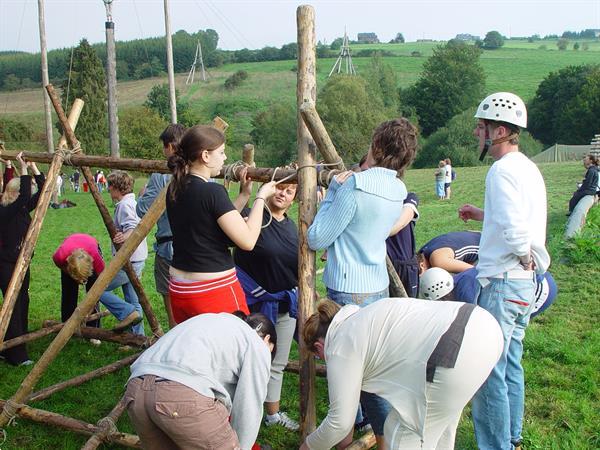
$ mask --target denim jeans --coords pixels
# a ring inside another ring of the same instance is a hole
[[[349,305],[357,305],[360,307],[364,307],[378,300],[389,297],[389,292],[388,288],[378,292],[370,293],[347,293],[334,290],[327,288],[327,297],[342,306]]]
[[[120,321],[124,319],[136,309],[143,318],[143,311],[136,293],[125,271],[122,268],[115,276],[100,298],[100,302]],[[131,262],[137,277],[140,278],[146,261]],[[134,334],[144,335],[144,326],[143,321],[131,328]],[[112,292],[119,287],[122,287],[125,302]]]
[[[520,441],[521,437],[524,408],[524,375],[521,361],[523,350],[522,343],[534,304],[535,280],[505,279],[489,279],[490,283],[482,288],[479,298],[479,306],[487,310],[497,319],[503,333],[504,345],[502,355],[486,381],[475,395],[472,402],[472,413],[478,447],[482,450],[512,450],[514,444]]]

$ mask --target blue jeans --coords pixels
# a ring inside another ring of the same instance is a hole
[[[389,297],[389,292],[388,288],[378,292],[370,293],[346,293],[327,288],[327,297],[342,306],[349,305],[357,305],[360,307],[364,307],[380,299]]]
[[[508,279],[489,279],[490,283],[481,289],[478,305],[490,312],[498,321],[502,330],[504,339],[504,347],[502,355],[486,381],[475,395],[472,402],[472,413],[478,447],[482,450],[513,450],[513,445],[521,440],[524,405],[524,375],[521,361],[523,350],[522,343],[534,304],[535,280]]]
[[[136,309],[143,318],[143,311],[136,293],[125,271],[122,268],[115,276],[100,298],[100,302],[120,321],[124,319]],[[137,277],[140,278],[146,261],[131,262]],[[131,328],[134,334],[144,335],[144,326],[143,321]],[[125,302],[112,292],[119,287],[122,287]]]

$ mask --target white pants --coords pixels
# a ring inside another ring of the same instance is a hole
[[[267,391],[266,402],[277,402],[280,400],[284,369],[288,363],[290,350],[296,325],[296,319],[291,318],[288,313],[278,314],[278,319],[275,325],[277,336],[277,350],[271,366],[270,375]]]
[[[466,326],[463,340],[454,368],[436,367],[433,383],[427,383],[426,392],[427,403],[423,439],[413,430],[406,427],[397,412],[392,409],[384,425],[384,435],[388,450],[407,450],[428,449],[446,450],[453,449],[457,427],[463,409],[487,378],[500,357],[503,347],[503,338],[501,330],[495,318],[485,310],[477,308],[473,312]]]

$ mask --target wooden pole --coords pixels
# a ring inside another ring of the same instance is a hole
[[[315,252],[308,247],[307,230],[316,215],[317,191],[317,169],[309,166],[315,164],[315,146],[306,127],[301,119],[300,108],[305,101],[316,101],[316,44],[314,20],[316,14],[311,6],[305,5],[297,7],[297,31],[298,54],[297,89],[298,125],[297,134],[299,167],[308,166],[298,174],[299,212],[298,222],[299,234],[299,274],[298,278],[299,296],[298,314],[300,381],[300,431],[302,440],[316,428],[315,390],[315,364],[313,355],[302,339],[302,333],[305,321],[314,312],[315,302],[316,282],[315,278],[316,264]]]
[[[4,341],[6,333],[13,311],[16,300],[22,286],[23,281],[29,267],[35,246],[40,233],[47,210],[56,186],[56,181],[60,173],[64,159],[64,152],[58,152],[53,155],[46,180],[42,189],[33,217],[17,260],[14,271],[5,294],[0,313],[0,342]],[[78,120],[80,110],[78,105],[72,112],[74,123]],[[68,122],[63,112],[64,121]],[[49,90],[49,94],[52,100],[51,94]],[[56,97],[59,105],[61,104]]]
[[[27,398],[27,402],[41,401],[48,398],[55,393],[74,386],[78,386],[88,381],[101,376],[115,372],[126,366],[128,366],[136,360],[142,353],[136,353],[106,366],[94,370],[90,372],[56,384],[45,388],[32,394]]]
[[[173,64],[173,54],[169,8],[169,4],[168,0],[164,0],[165,29],[167,58],[167,68],[169,89],[169,93],[171,120],[173,124],[177,123],[177,118],[176,95]]]
[[[316,109],[314,102],[310,101],[305,101],[300,107],[300,111],[302,118],[313,138],[320,152],[323,156],[327,163],[332,164],[338,162],[338,164],[330,167],[340,170],[344,170],[344,164],[338,154]]]
[[[47,50],[46,42],[44,4],[44,0],[38,0],[39,33],[40,37],[41,62],[42,82],[42,86],[49,84]],[[45,89],[43,89],[44,113],[45,117],[46,139],[47,148],[49,153],[53,153],[54,151],[52,118],[50,100]]]
[[[118,333],[111,330],[94,327],[81,326],[75,330],[73,334],[76,336],[87,339],[97,339],[101,341],[111,342],[119,344],[145,348],[149,346],[153,341],[148,337],[127,332]],[[52,327],[59,322],[51,320],[47,320],[43,322],[45,327]]]
[[[254,145],[250,144],[245,144],[242,151],[242,161],[250,167],[255,167],[254,156]],[[245,206],[248,207],[248,201]]]
[[[0,351],[2,351],[43,337],[57,332],[63,327],[64,323],[60,322],[61,323],[54,323],[49,326],[45,326],[39,330],[5,341],[0,344]],[[110,314],[108,310],[88,316],[84,322],[88,322]]]
[[[108,121],[110,149],[111,156],[118,158],[120,154],[119,139],[118,120],[116,66],[116,54],[114,30],[115,26],[112,20],[112,0],[110,1],[105,1],[107,19],[105,23],[106,47],[107,52],[106,67],[107,89]]]
[[[85,316],[89,314],[108,285],[118,271],[125,263],[140,243],[148,234],[156,223],[165,207],[166,187],[158,196],[144,217],[121,248],[113,258],[103,272],[100,273],[97,280],[60,331],[56,337],[33,367],[11,399],[12,403],[23,403],[50,364],[66,344],[76,330]],[[5,406],[0,414],[0,427],[4,427],[13,416],[11,409]]]
[[[115,406],[107,416],[99,420],[97,424],[100,430],[90,437],[90,438],[82,448],[81,450],[96,450],[99,446],[108,441],[109,436],[116,430],[116,424],[119,418],[123,413],[125,411],[126,405],[124,398],[121,398],[119,402]]]
[[[290,360],[284,369],[287,372],[299,374],[301,369],[299,362],[300,361]],[[326,366],[322,364],[315,364],[315,375],[322,377],[326,377]]]
[[[149,322],[153,333],[157,336],[161,336],[164,334],[141,284],[130,262],[127,261],[124,268],[139,298],[140,303]],[[82,166],[82,172],[105,225],[112,241],[117,231],[111,216],[94,181],[90,168],[86,166]],[[54,89],[49,89],[49,93],[52,101],[57,111],[61,125],[64,131],[64,135],[69,144],[73,148],[79,143],[70,125],[66,119],[62,111],[62,107]],[[120,248],[120,245],[115,245],[116,249]]]
[[[12,406],[17,410],[16,415],[22,418],[30,420],[35,422],[58,427],[80,434],[90,436],[102,431],[97,425],[93,425],[86,422],[47,411],[30,407],[23,404],[16,404]],[[108,436],[108,441],[123,446],[131,448],[142,448],[138,436],[120,432],[115,432]],[[0,406],[5,410],[7,401],[0,400]]]
[[[360,438],[355,441],[345,449],[348,450],[368,450],[376,445],[376,439],[374,434],[371,430],[364,435]]]

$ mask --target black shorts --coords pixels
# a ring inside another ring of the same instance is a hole
[[[445,182],[444,187],[446,190],[450,187],[451,183],[446,183]]]

